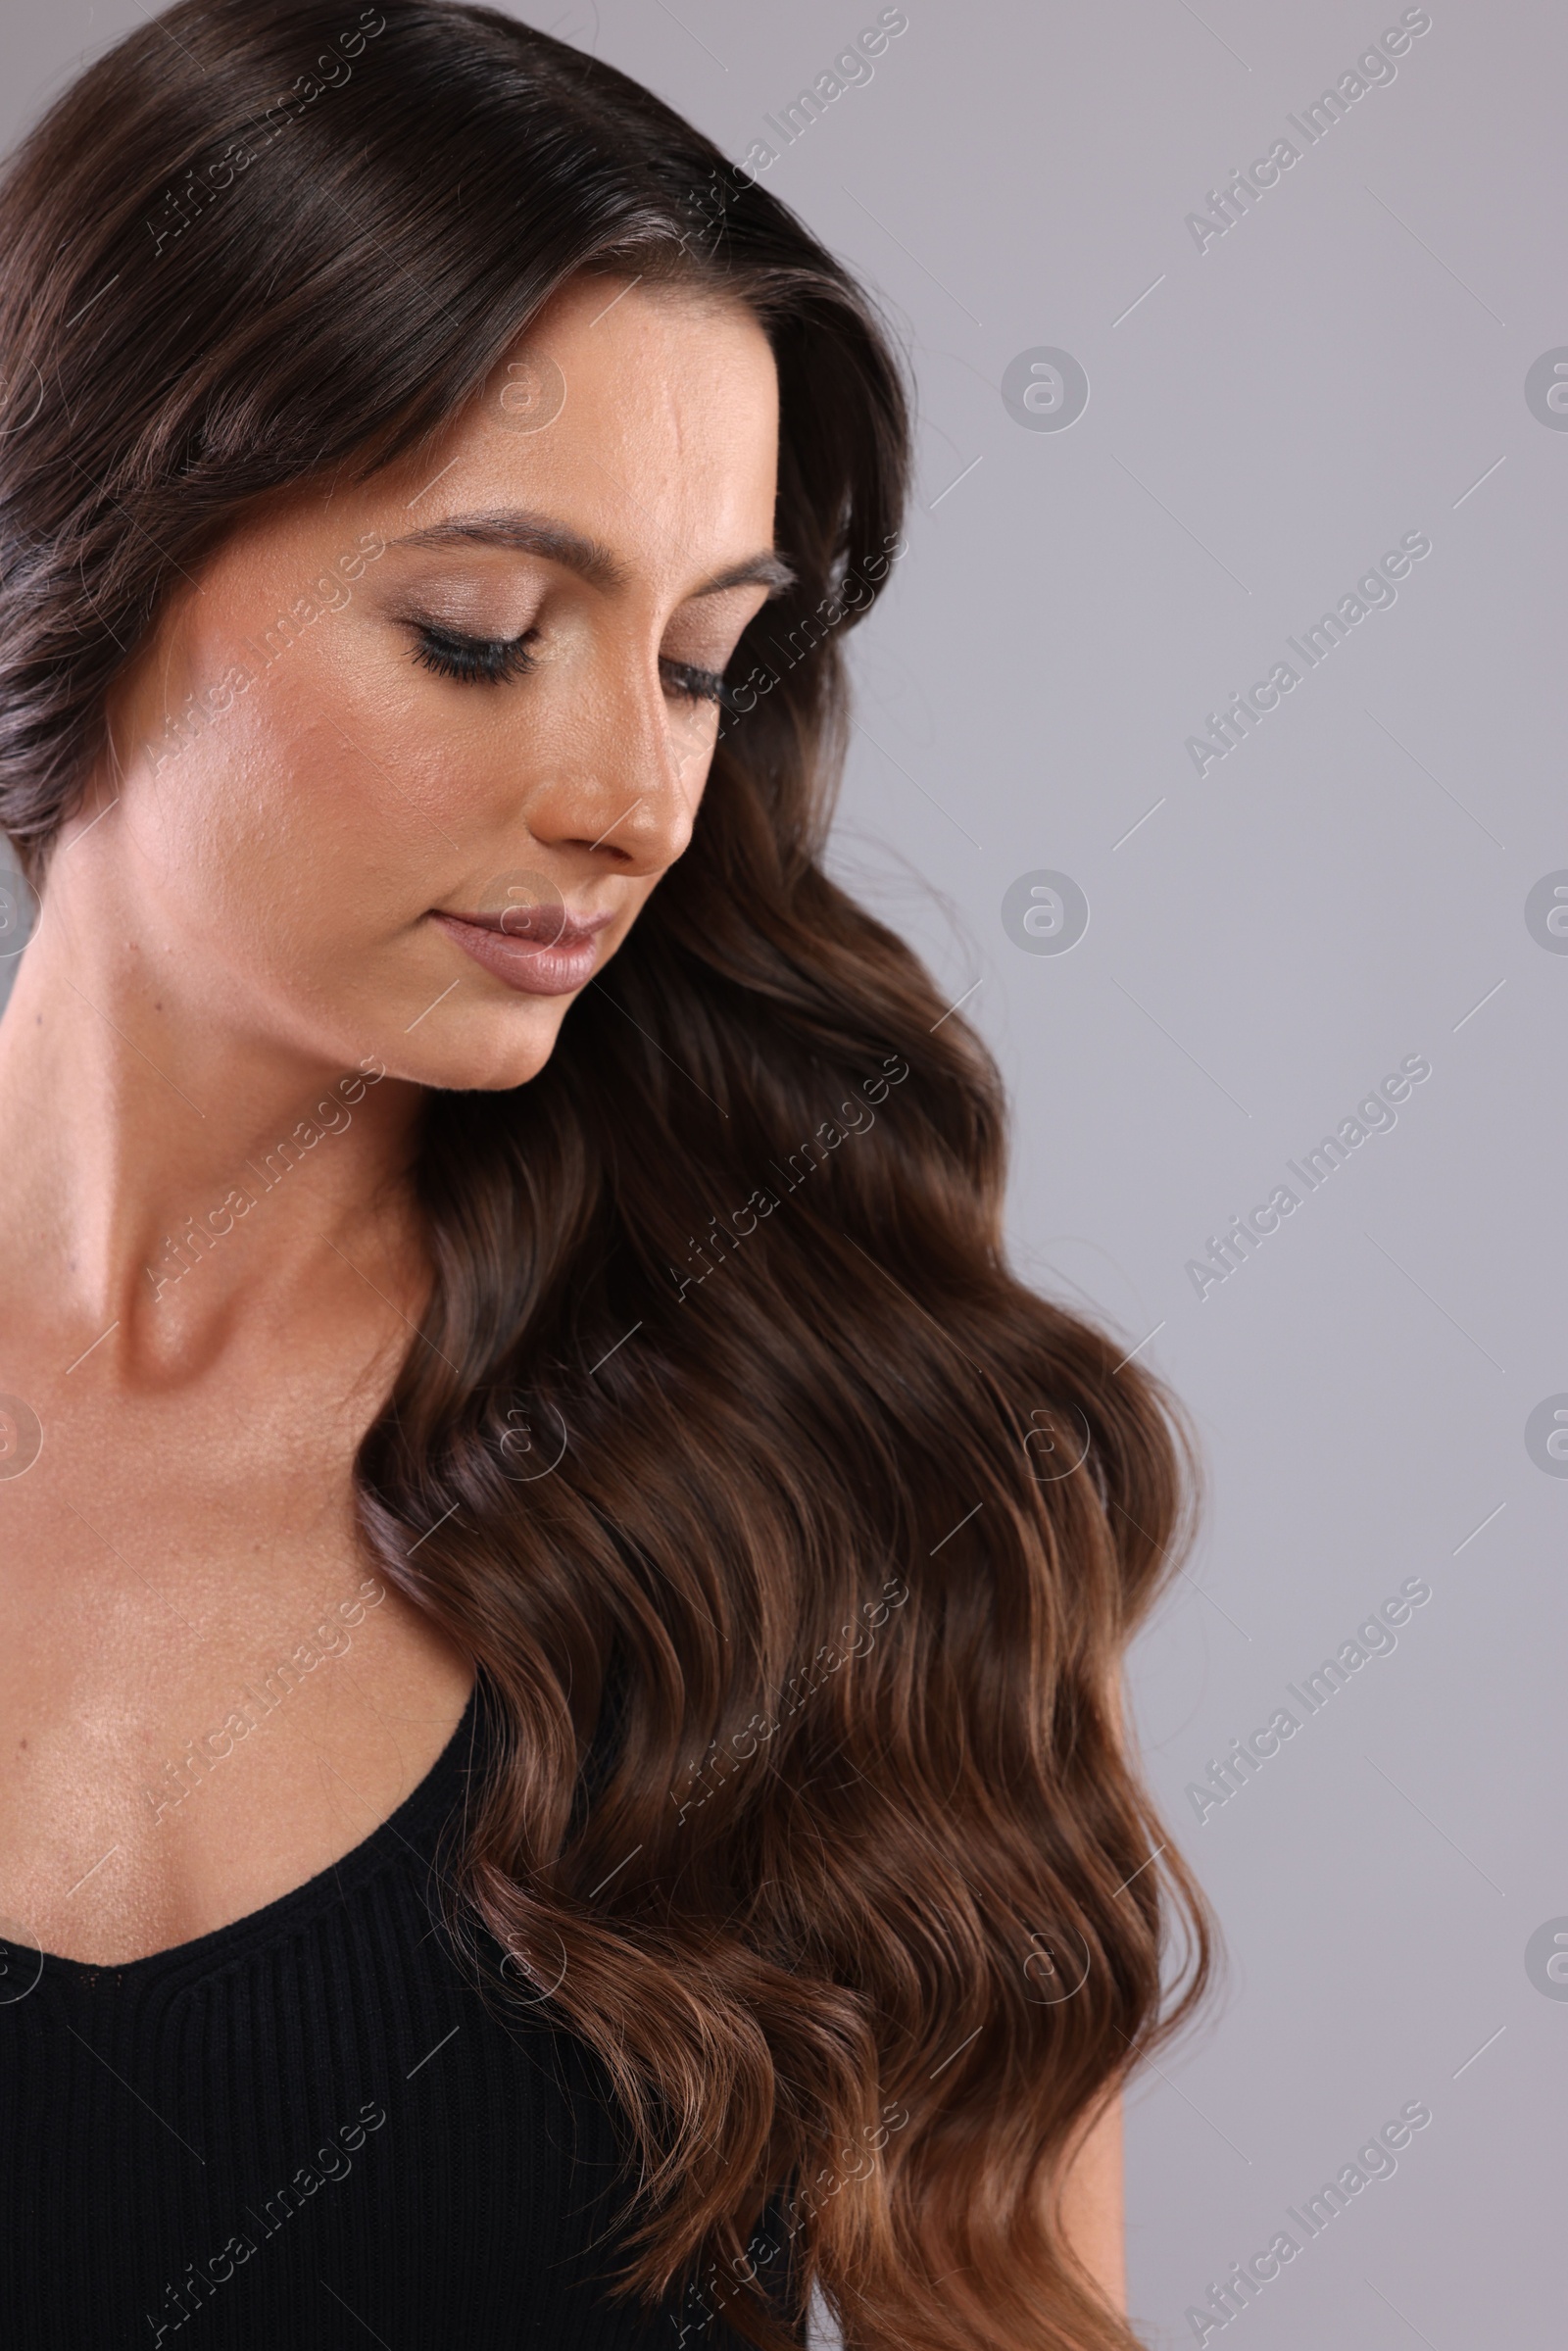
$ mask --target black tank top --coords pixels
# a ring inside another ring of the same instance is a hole
[[[121,2351],[177,2345],[180,2351],[730,2351],[737,2339],[699,2289],[654,2312],[610,2298],[607,2283],[625,2258],[625,2179],[609,2088],[591,2052],[539,2009],[503,2015],[455,1955],[442,1920],[436,1858],[479,1763],[485,1710],[479,1690],[429,1776],[377,1831],[333,1867],[254,1914],[167,1952],[105,1968],[0,1943],[0,2342],[30,2351]],[[775,2210],[751,2247],[763,2275],[782,2276],[789,2256]]]

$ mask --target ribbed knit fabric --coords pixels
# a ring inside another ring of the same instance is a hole
[[[699,2295],[652,2314],[609,2298],[605,2285],[624,2256],[614,2122],[597,2062],[541,2011],[505,2021],[459,1964],[442,1924],[434,1870],[442,1835],[463,1803],[484,1723],[478,1693],[428,1778],[371,1837],[334,1867],[256,1914],[174,1949],[112,1968],[0,1948],[0,2341],[8,2351],[120,2351],[176,2343],[182,2351],[433,2351],[449,2345],[467,2351],[726,2351],[735,2338]]]

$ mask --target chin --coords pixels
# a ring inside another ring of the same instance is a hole
[[[518,1035],[514,1015],[512,1022],[502,1021],[500,1027],[512,1026],[512,1035],[484,1034],[486,1024],[478,1023],[472,1036],[448,1043],[443,1051],[427,1051],[406,1073],[417,1083],[442,1091],[505,1091],[526,1084],[542,1072],[556,1049],[561,1021],[556,1020],[545,1033]]]

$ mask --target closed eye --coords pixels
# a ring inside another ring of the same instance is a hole
[[[538,664],[527,649],[528,639],[537,632],[530,630],[511,639],[480,638],[431,623],[415,622],[416,641],[413,659],[434,673],[461,682],[501,683],[533,669]]]
[[[661,659],[660,669],[667,690],[678,698],[694,702],[710,702],[726,709],[732,707],[732,698],[722,674],[688,663]]]
[[[529,640],[538,633],[530,629],[514,638],[496,639],[475,636],[433,622],[413,621],[416,641],[413,659],[435,674],[463,683],[501,684],[537,668],[537,659],[528,651]],[[688,663],[661,658],[659,667],[667,692],[681,700],[732,708],[730,692],[721,673]]]

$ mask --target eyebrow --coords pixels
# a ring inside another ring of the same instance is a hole
[[[627,569],[606,545],[538,514],[519,510],[449,517],[390,543],[395,546],[433,549],[461,545],[495,547],[535,555],[562,564],[596,587],[612,590],[625,583]],[[703,581],[691,593],[698,598],[741,586],[762,584],[775,596],[794,584],[797,574],[774,550],[768,548],[744,559]]]

